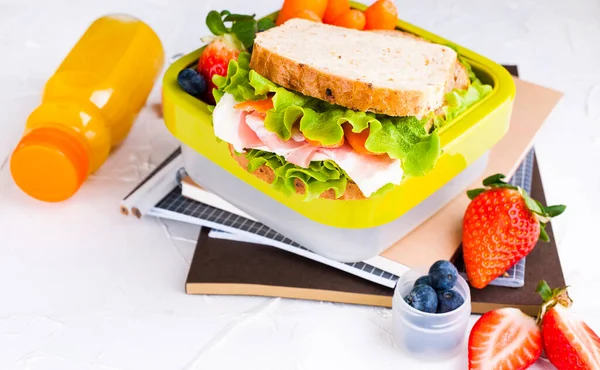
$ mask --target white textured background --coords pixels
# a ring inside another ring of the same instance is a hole
[[[392,348],[390,333],[390,310],[332,304],[259,298],[186,296],[182,290],[198,230],[192,227],[123,217],[118,212],[118,201],[177,145],[149,107],[140,117],[128,140],[70,201],[51,205],[30,200],[15,188],[6,164],[29,112],[38,104],[42,86],[89,24],[104,13],[123,12],[139,16],[158,32],[169,56],[197,48],[207,31],[203,17],[212,8],[263,15],[279,7],[280,1],[97,0],[89,1],[0,0],[0,369],[57,370],[155,370],[245,368],[270,369],[370,368],[383,369],[465,369],[465,356],[444,364],[416,364]],[[400,17],[503,63],[518,63],[522,78],[565,92],[565,96],[535,141],[549,203],[567,203],[568,211],[554,222],[563,266],[577,310],[596,331],[600,331],[600,303],[595,286],[600,279],[598,238],[600,194],[600,1],[397,0]],[[157,89],[148,104],[158,102]]]

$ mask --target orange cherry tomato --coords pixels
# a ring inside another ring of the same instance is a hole
[[[299,18],[308,20],[320,23],[322,23],[322,19],[313,11],[312,10],[304,9],[294,15],[292,18]]]
[[[325,13],[327,6],[327,0],[285,0],[276,20],[276,25],[278,26],[282,24],[288,20],[292,18],[298,13],[303,10],[308,10],[313,11],[321,20]]]
[[[248,101],[237,103],[234,107],[235,109],[242,110],[249,112],[256,111],[256,112],[265,113],[269,110],[273,108],[273,102],[271,98],[266,99],[257,101]]]
[[[353,132],[350,124],[346,123],[342,126],[347,140],[350,145],[356,152],[360,154],[377,155],[382,155],[386,153],[373,153],[366,149],[365,144],[371,130],[368,128],[358,133]]]
[[[323,22],[327,24],[332,24],[338,16],[350,10],[350,5],[348,0],[328,0],[327,7],[325,13],[323,17]]]
[[[366,23],[366,19],[365,14],[361,11],[356,9],[352,9],[343,13],[336,18],[332,24],[341,27],[350,28],[359,30],[363,30]]]
[[[396,7],[392,1],[388,0],[378,0],[365,10],[366,21],[365,30],[372,30],[378,29],[389,30],[394,30],[396,27],[398,19],[397,20],[398,15]]]

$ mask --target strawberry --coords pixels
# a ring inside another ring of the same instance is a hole
[[[484,369],[489,370],[517,370],[526,369],[538,360],[541,354],[542,348],[542,340],[541,333],[534,319],[515,308],[503,308],[488,312],[479,318],[473,327],[469,336],[468,345],[468,370]]]
[[[238,56],[243,49],[239,46],[239,42],[231,35],[224,35],[214,38],[203,50],[199,60],[198,71],[204,78],[207,83],[208,89],[208,95],[212,100],[212,93],[213,89],[217,88],[211,78],[215,75],[226,76],[228,67],[230,60],[237,60]]]
[[[544,301],[537,320],[541,327],[544,351],[552,364],[559,370],[600,370],[600,338],[586,323],[578,319],[568,308],[573,304],[565,288],[557,288],[552,290],[545,281],[540,281],[536,290],[542,297]]]
[[[521,188],[513,186],[503,181],[504,175],[498,174],[486,178],[483,182],[484,188],[471,190],[466,193],[471,200],[463,218],[462,241],[464,260],[469,283],[472,287],[481,289],[485,287],[496,278],[504,273],[517,262],[530,253],[539,240],[548,241],[549,238],[545,230],[545,224],[553,217],[560,215],[566,209],[564,205],[545,207],[531,197]]]
[[[212,35],[202,39],[209,43],[202,52],[199,61],[197,69],[199,73],[203,76],[208,86],[206,99],[214,104],[213,89],[217,88],[213,81],[213,76],[217,75],[222,76],[227,76],[229,62],[236,59],[242,51],[250,51],[253,45],[256,33],[266,30],[275,26],[274,20],[268,18],[264,18],[259,20],[255,20],[254,15],[232,14],[226,10],[219,12],[214,10],[209,12],[206,18],[206,23]],[[226,27],[225,22],[231,25]]]

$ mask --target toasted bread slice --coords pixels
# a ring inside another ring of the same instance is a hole
[[[453,75],[451,75],[446,88],[446,92],[450,92],[454,89],[465,90],[469,88],[470,84],[470,79],[466,67],[457,60]],[[373,32],[388,36],[403,38],[423,42],[431,42],[416,35],[406,32],[398,30],[373,30]],[[442,117],[444,114],[441,106],[435,110],[435,114]],[[429,131],[433,123],[433,120],[429,120],[426,125],[426,129]]]
[[[324,191],[319,197],[323,199],[338,200],[356,200],[367,199],[355,183],[350,181],[347,185],[345,192],[338,198],[335,197],[335,192],[331,189]],[[275,179],[275,173],[271,168],[264,164],[257,168],[252,174],[263,181],[272,184]],[[248,172],[248,159],[242,154],[236,153],[232,145],[229,145],[229,149],[232,156],[239,165]],[[294,186],[297,194],[305,194],[306,191],[304,183],[299,179],[295,179]]]
[[[454,73],[450,81],[447,85],[446,92],[450,92],[454,89],[465,90],[469,88],[470,84],[470,79],[466,67],[457,60],[455,68]],[[397,30],[373,30],[373,32],[389,36],[404,38],[424,42],[431,42],[421,37],[407,32]]]
[[[392,37],[372,32],[361,31],[298,19],[291,19],[282,25],[256,35],[250,67],[258,73],[273,82],[306,95],[355,110],[372,112],[394,116],[414,116],[421,117],[441,106],[456,67],[457,55],[453,49],[439,44],[422,42],[404,37]]]

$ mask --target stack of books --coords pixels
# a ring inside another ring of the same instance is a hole
[[[203,226],[188,277],[185,291],[191,294],[234,294],[275,296],[383,306],[390,306],[393,289],[399,277],[412,266],[429,264],[439,259],[451,259],[464,272],[460,250],[460,223],[468,201],[466,195],[458,197],[407,236],[380,255],[365,261],[347,263],[331,260],[314,253],[260,222],[220,197],[201,188],[187,174],[184,168],[181,150],[177,149],[128,195],[121,201],[121,213],[138,217],[158,217]],[[510,131],[490,152],[488,164],[484,177],[494,173],[503,173],[509,176],[511,183],[527,190],[535,198],[544,203],[544,196],[534,152],[531,147],[534,136],[560,97],[559,93],[516,79],[517,91]],[[545,279],[553,286],[565,285],[555,243],[550,245],[538,248],[486,288],[472,292],[473,313],[481,313],[500,306],[512,305],[535,316],[540,301],[534,290],[538,280]],[[536,110],[532,115],[531,99],[537,100]],[[423,245],[427,245],[427,253],[423,254]]]

